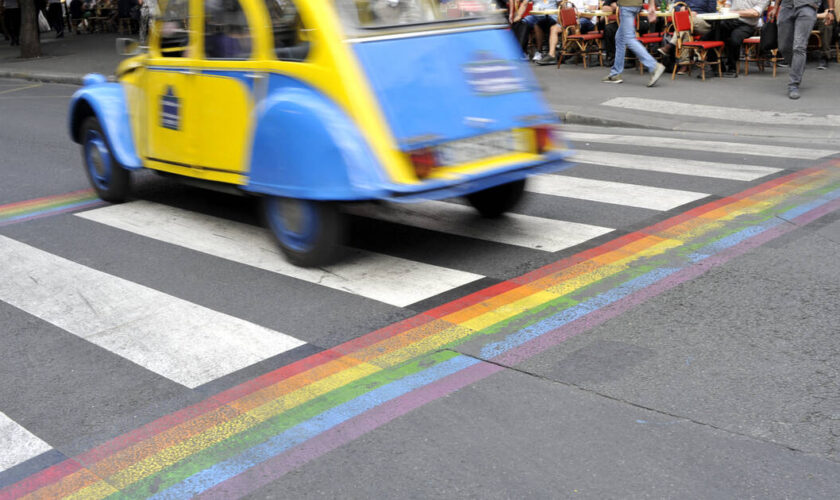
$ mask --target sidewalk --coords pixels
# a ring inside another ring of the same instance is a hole
[[[817,71],[815,62],[808,62],[802,87],[803,97],[795,102],[787,98],[787,70],[780,68],[776,79],[768,69],[760,74],[753,65],[750,75],[731,79],[711,78],[704,82],[694,77],[682,76],[673,81],[666,73],[655,87],[647,88],[648,74],[641,75],[633,68],[626,68],[623,85],[603,84],[599,80],[608,72],[607,68],[564,65],[560,67],[530,65],[551,106],[567,123],[642,128],[657,130],[688,131],[747,136],[798,138],[805,140],[832,141],[840,140],[840,112],[829,103],[836,102],[840,72],[840,65],[832,63],[826,71]],[[115,50],[116,34],[68,35],[57,41],[52,33],[42,34],[42,57],[34,60],[20,60],[18,47],[0,44],[0,76],[50,82],[80,84],[83,75],[93,72],[112,74],[122,57]]]

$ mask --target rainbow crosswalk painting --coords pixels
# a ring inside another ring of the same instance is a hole
[[[420,406],[489,376],[588,330],[684,282],[840,208],[840,161],[833,162],[779,177],[732,196],[721,198],[549,265],[277,369],[49,467],[1,490],[0,498],[226,498],[243,496],[296,468]],[[482,343],[480,358],[457,353],[457,345],[468,341]]]

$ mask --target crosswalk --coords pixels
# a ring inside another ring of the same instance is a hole
[[[653,145],[645,136],[572,131],[566,135],[578,149],[577,166],[561,173],[530,178],[527,189],[533,196],[521,209],[498,220],[481,220],[468,205],[447,200],[414,204],[360,204],[347,208],[354,218],[382,226],[374,248],[350,248],[342,262],[322,269],[302,269],[287,264],[266,230],[253,224],[146,200],[100,207],[66,216],[69,224],[79,220],[116,240],[129,235],[195,255],[195,259],[214,259],[256,270],[280,286],[306,284],[355,301],[353,307],[364,314],[365,305],[395,314],[401,309],[477,283],[514,277],[489,265],[482,270],[468,264],[480,255],[497,266],[522,273],[522,264],[536,253],[550,256],[622,229],[598,220],[566,220],[561,216],[547,216],[555,206],[573,206],[578,203],[640,211],[640,223],[655,212],[663,215],[711,196],[739,192],[754,182],[783,171],[780,159],[814,160],[838,151],[759,144],[717,142],[660,136]],[[321,327],[313,316],[308,328],[285,321],[312,295],[285,294],[286,302],[264,306],[276,309],[270,322],[244,319],[128,279],[96,263],[97,245],[85,249],[91,257],[79,262],[0,233],[0,256],[5,276],[0,282],[0,300],[101,349],[102,356],[118,356],[139,367],[191,390],[255,364],[319,341]],[[3,414],[0,400],[0,473],[47,450],[50,446]],[[456,247],[460,253],[442,263],[438,255],[407,250],[387,228],[399,228],[403,234],[419,234],[442,254]],[[699,178],[725,181],[728,193],[698,191]],[[669,178],[669,189],[644,183],[653,175]],[[173,263],[160,262],[162,280]],[[524,262],[506,262],[521,251]],[[733,155],[749,157],[749,161],[733,163]],[[601,177],[587,174],[596,165]],[[229,301],[253,300],[232,296]],[[492,252],[505,250],[497,259]]]

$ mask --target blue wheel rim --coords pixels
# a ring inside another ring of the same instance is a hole
[[[312,248],[318,233],[319,222],[315,201],[274,197],[267,201],[267,212],[269,223],[282,245],[296,251],[306,251]]]
[[[101,190],[107,190],[110,184],[113,168],[113,163],[108,149],[104,139],[98,131],[92,129],[87,131],[84,144],[85,157],[86,167],[95,186]]]

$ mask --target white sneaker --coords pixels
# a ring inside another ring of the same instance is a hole
[[[533,57],[533,59],[531,59],[535,62],[539,62],[541,59],[542,61],[543,56],[541,52],[537,52]]]

